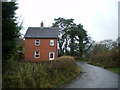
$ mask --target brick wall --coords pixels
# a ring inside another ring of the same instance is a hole
[[[24,56],[25,61],[44,61],[49,60],[49,52],[54,52],[55,54],[55,59],[57,56],[57,39],[25,39],[25,45],[24,43],[25,53],[25,58]],[[39,59],[34,58],[34,53],[35,51],[39,51],[40,53],[40,58],[37,58]],[[40,46],[35,46],[35,40],[40,40]],[[54,46],[50,46],[50,40],[54,40]]]

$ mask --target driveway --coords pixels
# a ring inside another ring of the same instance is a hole
[[[83,72],[83,74],[75,80],[74,80],[70,83],[62,87],[67,88],[118,88],[118,74],[112,72],[108,70],[104,69],[100,67],[91,65],[84,62],[77,62],[77,63],[81,68]],[[120,80],[119,82],[119,87],[120,85]]]

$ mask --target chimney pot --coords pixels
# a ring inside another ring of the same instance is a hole
[[[41,25],[41,27],[44,27],[44,24],[42,20]]]

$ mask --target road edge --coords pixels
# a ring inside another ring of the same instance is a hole
[[[77,63],[78,67],[83,71],[79,74],[81,75],[79,75],[67,83],[59,87],[60,88],[64,88],[68,85],[73,83],[80,78],[81,78],[84,73],[84,72],[78,64]]]

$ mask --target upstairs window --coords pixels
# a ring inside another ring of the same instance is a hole
[[[35,40],[35,46],[40,46],[40,40]]]
[[[54,46],[54,40],[50,40],[50,46]]]
[[[34,54],[34,58],[40,58],[40,52],[39,51],[35,51]]]

